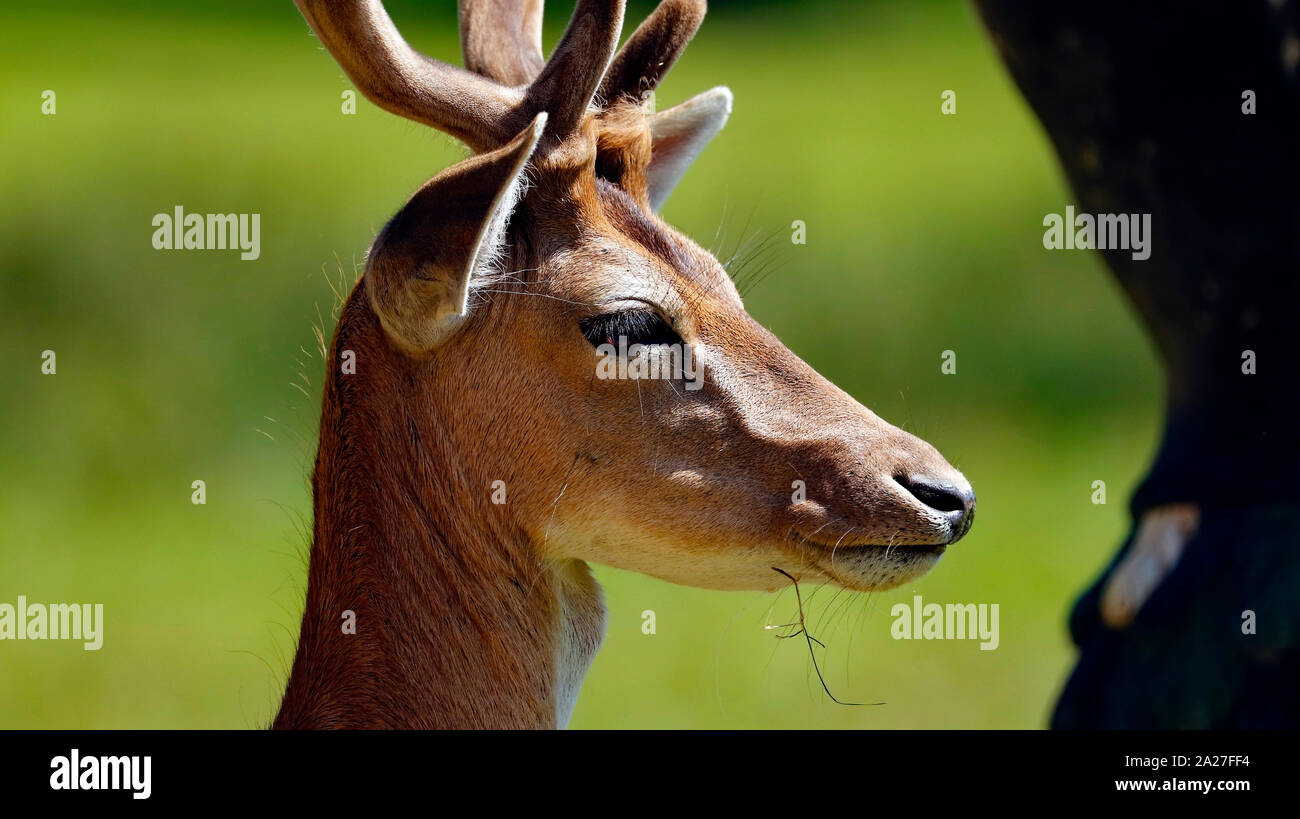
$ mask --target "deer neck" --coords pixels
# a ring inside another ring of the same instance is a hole
[[[336,334],[323,403],[320,446],[313,478],[315,519],[306,603],[297,652],[275,727],[544,728],[567,725],[581,682],[603,636],[605,612],[599,588],[585,563],[541,561],[526,535],[490,506],[490,477],[477,475],[470,459],[450,446],[444,414],[403,372],[408,364],[383,340],[377,321],[354,292]],[[340,356],[346,348],[356,353],[355,373],[340,373]]]

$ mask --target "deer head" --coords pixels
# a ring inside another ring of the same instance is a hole
[[[377,0],[295,0],[310,26],[362,92],[380,106],[460,138],[474,154],[426,182],[381,231],[335,329],[332,358],[355,357],[355,373],[332,366],[325,389],[315,476],[315,531],[299,647],[276,722],[279,727],[547,727],[566,723],[582,676],[603,636],[603,602],[586,563],[592,560],[687,584],[719,589],[775,589],[789,578],[881,590],[921,575],[969,528],[976,501],[966,480],[927,443],[886,423],[806,365],[749,316],[721,263],[655,215],[677,181],[731,113],[731,91],[719,87],[660,113],[650,112],[650,94],[702,22],[704,0],[664,0],[617,52],[624,0],[581,0],[550,61],[541,56],[541,0],[462,0],[459,23],[468,71],[428,59],[406,44]],[[356,617],[355,638],[339,635],[339,612]]]
[[[813,370],[749,315],[721,263],[656,215],[679,178],[729,117],[733,97],[721,86],[659,113],[651,112],[650,95],[702,23],[705,0],[664,0],[617,52],[624,0],[578,0],[572,20],[549,61],[540,53],[541,0],[462,0],[459,11],[466,71],[428,58],[406,44],[377,0],[295,0],[318,37],[368,99],[392,112],[444,131],[468,145],[474,155],[427,181],[381,231],[338,329],[334,346],[358,350],[358,377],[331,375],[322,435],[347,419],[390,431],[369,433],[317,462],[318,516],[330,510],[319,494],[335,459],[372,446],[386,453],[373,471],[434,487],[424,504],[451,505],[447,526],[490,531],[493,543],[518,538],[538,563],[555,566],[594,561],[689,585],[725,589],[774,589],[788,582],[774,567],[800,579],[864,590],[892,587],[926,572],[969,527],[975,503],[969,484],[931,445],[885,422]],[[674,368],[669,379],[604,377],[621,339],[654,368],[666,356],[690,353],[697,378]],[[493,481],[503,481],[506,503],[491,503]],[[393,506],[418,519],[421,502]],[[394,493],[420,492],[398,481]]]

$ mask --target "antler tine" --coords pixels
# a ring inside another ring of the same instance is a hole
[[[403,39],[379,0],[295,0],[295,4],[325,47],[366,97],[386,110],[442,130],[480,151],[498,147],[513,138],[511,114],[521,103],[521,93],[469,72],[430,58],[412,49]]]
[[[465,65],[470,70],[508,86],[528,85],[540,72],[545,64],[541,43],[543,0],[459,0],[460,35]]]
[[[547,63],[528,90],[523,110],[529,114],[546,110],[550,115],[549,133],[556,140],[562,140],[574,131],[581,122],[610,64],[621,32],[626,0],[578,0],[573,16],[560,42]]]
[[[639,102],[654,90],[693,37],[703,20],[707,9],[707,0],[663,0],[629,38],[614,59],[600,87],[600,98],[611,103],[621,96],[630,97]]]

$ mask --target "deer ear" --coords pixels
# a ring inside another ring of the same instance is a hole
[[[387,332],[409,349],[422,352],[438,346],[466,317],[471,278],[489,272],[504,242],[508,222],[522,192],[525,168],[545,128],[548,115],[544,112],[508,144],[448,168],[421,187],[381,231],[370,251],[365,274],[370,302]]]
[[[658,211],[690,165],[708,143],[724,126],[731,112],[733,99],[730,89],[721,86],[706,91],[687,101],[650,117],[650,128],[652,136],[652,153],[647,175],[650,202],[653,210]]]

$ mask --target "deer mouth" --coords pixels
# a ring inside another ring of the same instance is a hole
[[[891,559],[895,556],[904,557],[932,556],[936,558],[943,555],[948,547],[948,543],[923,544],[877,543],[873,542],[833,544],[809,541],[804,545],[813,545],[826,555],[826,559],[832,562],[840,558],[850,557],[855,560],[860,560],[876,554],[885,559]]]
[[[934,521],[933,528],[927,527],[921,532],[906,534],[899,530],[887,538],[874,534],[860,533],[855,537],[854,526],[839,518],[839,524],[818,526],[810,532],[804,531],[804,526],[796,524],[791,531],[788,539],[795,544],[827,552],[857,552],[877,550],[904,551],[916,553],[942,554],[946,548],[961,539],[970,530],[968,520],[954,525],[946,521]],[[839,528],[843,533],[832,537],[828,536],[827,529]]]
[[[889,589],[922,576],[935,566],[946,551],[950,542],[932,543],[893,543],[868,540],[822,540],[801,536],[795,541],[802,560],[830,582],[848,589],[860,591],[876,591]]]

